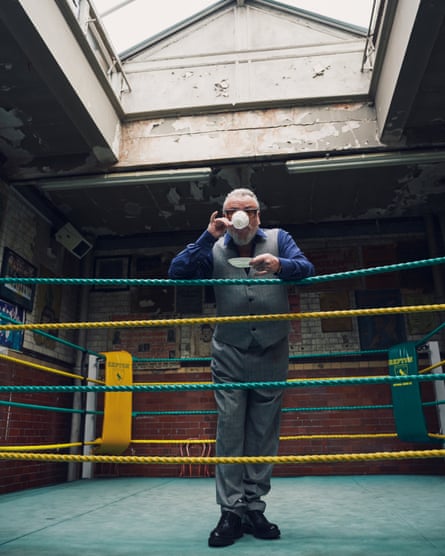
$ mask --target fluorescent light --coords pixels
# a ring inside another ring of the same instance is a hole
[[[328,156],[321,158],[317,158],[287,161],[286,166],[289,173],[304,173],[330,171],[346,169],[399,165],[445,162],[445,150],[436,150],[434,151],[404,151],[377,153],[361,154],[346,156]]]
[[[38,180],[31,182],[15,182],[13,186],[28,185],[36,185],[43,191],[78,190],[78,189],[123,186],[138,184],[176,182],[187,181],[196,181],[208,179],[212,171],[210,167],[204,167],[200,168],[179,169],[152,171],[128,172],[112,173],[79,177],[68,177],[64,179],[52,179]]]

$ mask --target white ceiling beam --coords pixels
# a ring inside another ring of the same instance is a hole
[[[383,60],[374,73],[371,85],[371,90],[375,89],[375,104],[381,142],[389,144],[397,144],[403,140],[406,124],[415,105],[415,100],[421,86],[429,59],[444,20],[445,3],[432,0],[412,0],[408,2],[398,2],[389,36],[385,42],[377,47],[377,56],[382,48]]]

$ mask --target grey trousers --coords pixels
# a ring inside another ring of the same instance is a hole
[[[216,442],[216,456],[275,456],[278,452],[282,394],[282,389],[273,388],[215,390],[218,415]],[[286,380],[288,369],[288,337],[266,349],[259,348],[244,350],[213,340],[212,367],[214,383],[279,381]],[[265,503],[261,498],[269,492],[273,465],[269,464],[218,464],[216,468],[216,500],[222,511],[232,511],[242,516],[246,510],[265,510]]]

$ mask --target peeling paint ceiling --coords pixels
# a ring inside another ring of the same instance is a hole
[[[219,208],[227,191],[240,185],[248,185],[254,188],[262,202],[261,218],[264,225],[278,225],[289,227],[401,218],[420,218],[433,214],[445,214],[445,163],[422,164],[402,163],[398,165],[307,173],[290,174],[284,166],[291,150],[298,151],[298,136],[292,135],[269,146],[274,156],[247,156],[235,161],[210,160],[206,153],[202,152],[199,166],[211,166],[211,178],[186,182],[140,183],[114,187],[63,188],[45,191],[32,181],[16,189],[57,226],[69,220],[89,239],[154,238],[158,234],[176,238],[181,245],[187,234],[193,235],[205,227],[210,213]],[[69,176],[81,178],[110,170],[114,164],[104,162],[108,155],[107,147],[98,141],[95,149],[91,149],[91,130],[74,121],[62,98],[49,85],[47,78],[32,65],[27,51],[7,23],[5,8],[0,6],[0,176],[8,183],[20,182],[25,179],[43,180],[48,176]],[[439,4],[443,17],[428,51],[413,46],[404,63],[413,70],[421,65],[425,70],[412,84],[412,89],[395,94],[392,110],[396,116],[398,103],[403,113],[403,121],[398,132],[398,141],[390,148],[428,149],[445,147],[445,70],[442,60],[445,49],[445,12]],[[313,152],[335,154],[335,137],[339,134],[351,136],[349,147],[352,151],[359,145],[363,152],[374,150],[365,144],[367,138],[360,135],[360,124],[348,122],[320,122],[318,128],[306,128],[305,144],[313,143]],[[321,65],[314,68],[314,80],[322,79],[330,67]],[[157,132],[171,133],[171,121],[160,121]],[[177,118],[174,133],[189,132],[192,128],[177,129],[187,121]],[[221,96],[228,90],[223,79],[216,83]],[[406,96],[408,92],[412,100],[407,109]],[[392,133],[389,124],[382,132]],[[348,153],[348,145],[343,145],[343,153]],[[304,123],[305,114],[301,112],[300,117]],[[52,55],[46,52],[50,64]],[[227,138],[227,148],[233,147]],[[424,4],[435,4],[428,0]]]

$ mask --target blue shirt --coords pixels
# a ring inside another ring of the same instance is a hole
[[[205,279],[212,278],[213,268],[213,258],[212,249],[217,240],[206,230],[195,243],[188,244],[172,261],[169,270],[169,279]],[[297,245],[291,235],[281,228],[278,234],[278,256],[280,260],[281,270],[276,276],[284,280],[299,280],[315,274],[314,267]],[[259,228],[253,242],[252,255],[253,257],[255,244],[265,238],[267,230]],[[226,233],[224,237],[225,244],[231,243],[236,248],[230,235]]]

